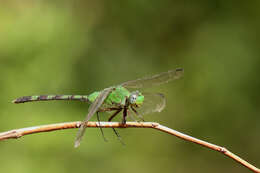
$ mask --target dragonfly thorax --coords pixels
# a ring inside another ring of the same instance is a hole
[[[128,99],[129,103],[134,106],[137,107],[141,106],[143,104],[144,98],[144,97],[141,92],[137,91],[135,91],[131,93]]]

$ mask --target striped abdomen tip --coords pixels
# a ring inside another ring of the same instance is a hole
[[[14,103],[15,103],[15,104],[27,102],[29,100],[31,100],[31,96],[23,96],[25,97],[21,97],[16,99],[11,102]]]

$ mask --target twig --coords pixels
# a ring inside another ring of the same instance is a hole
[[[253,171],[253,172],[260,173],[260,169],[259,169],[242,159],[225,148],[209,143],[193,137],[187,135],[154,122],[127,122],[126,124],[122,124],[117,122],[100,122],[100,124],[97,122],[88,122],[86,127],[90,127],[115,128],[151,128],[162,131],[180,138],[203,146],[210,149],[220,152],[225,155],[239,163],[249,169]],[[19,138],[25,135],[33,134],[36,133],[53,131],[58,130],[68,129],[75,128],[79,128],[81,123],[82,122],[79,121],[75,122],[70,122],[54,124],[45,125],[19,129],[11,130],[6,132],[0,133],[0,141],[3,140],[14,138]]]

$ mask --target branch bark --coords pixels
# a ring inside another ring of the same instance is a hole
[[[254,172],[259,173],[260,173],[260,169],[259,169],[254,166],[228,150],[226,148],[213,144],[207,142],[190,136],[169,128],[158,123],[152,122],[126,122],[126,124],[124,124],[116,122],[100,122],[100,127],[105,128],[152,128],[175,136],[184,140],[192,142],[198,144],[202,146],[219,152],[225,155]],[[30,127],[26,128],[12,130],[5,132],[0,133],[0,141],[3,140],[22,137],[22,136],[36,133],[53,131],[58,130],[68,129],[75,128],[79,128],[81,124],[80,120],[75,122],[68,122],[55,124],[51,124],[39,126]],[[90,127],[95,128],[99,127],[99,122],[88,122],[86,127]]]

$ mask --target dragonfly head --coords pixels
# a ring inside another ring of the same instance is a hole
[[[144,97],[141,92],[137,91],[135,91],[131,93],[129,97],[129,103],[134,106],[137,107],[141,106],[143,104],[144,98]]]

